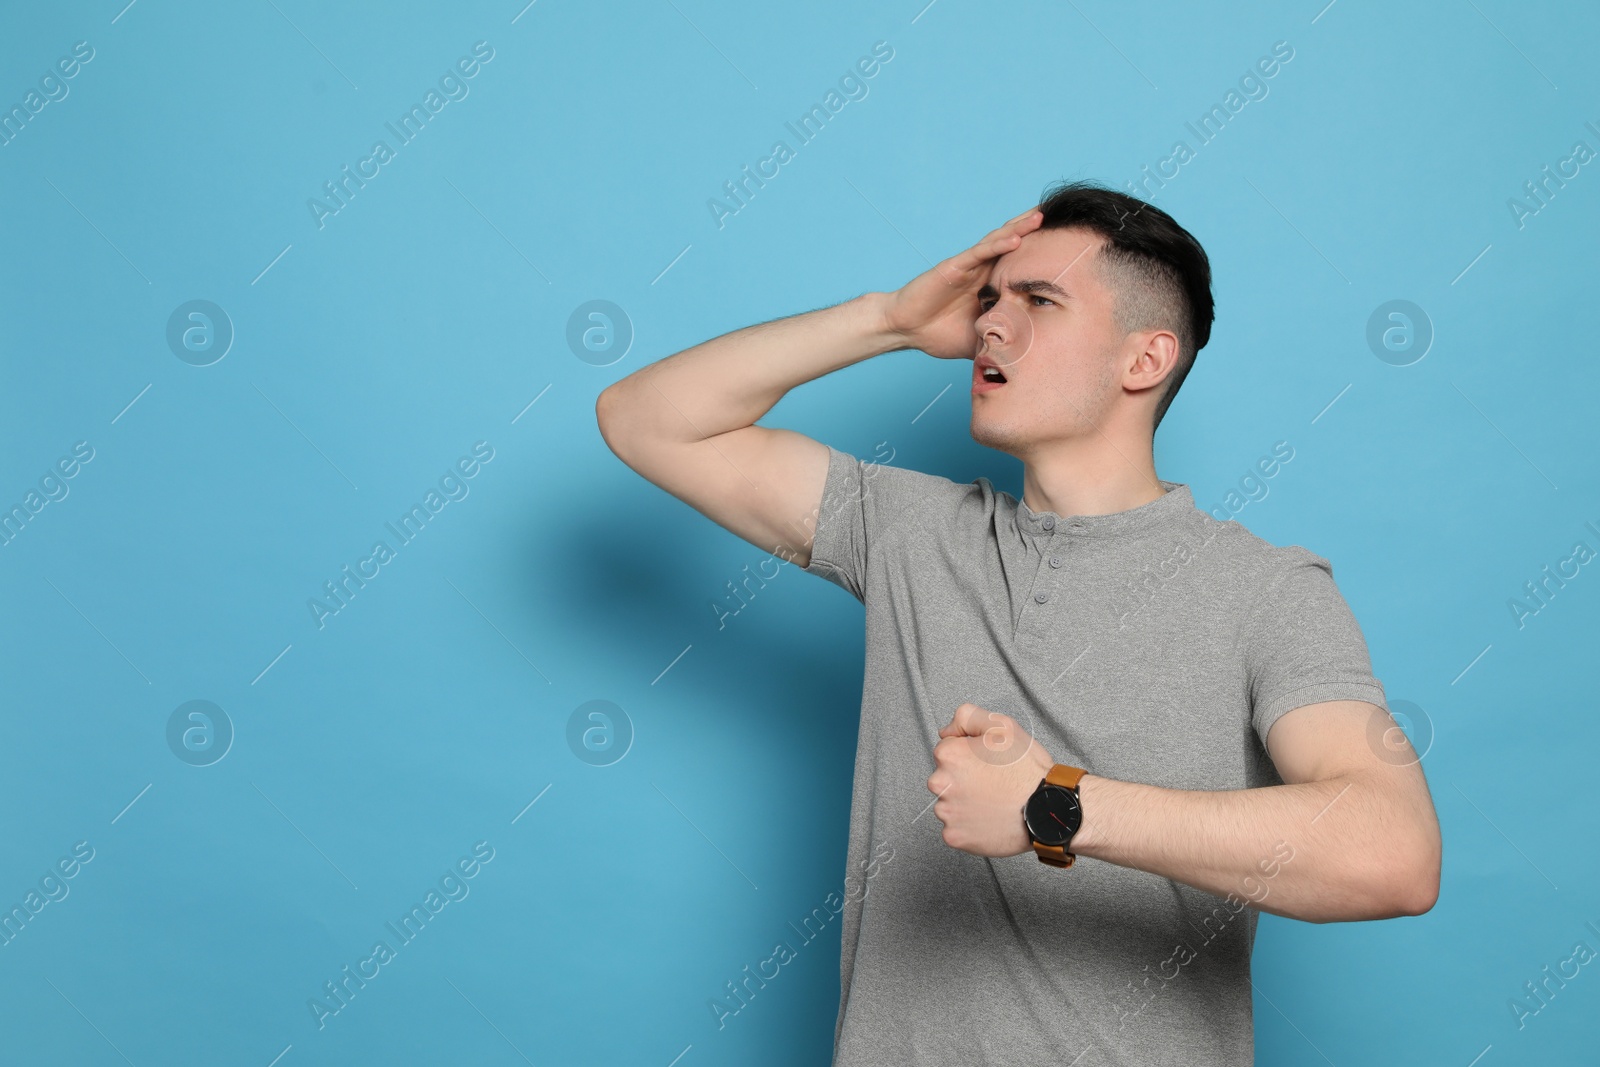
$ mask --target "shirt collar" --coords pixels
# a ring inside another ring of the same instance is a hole
[[[1130,509],[1107,514],[1062,516],[1053,512],[1036,512],[1020,499],[1016,499],[1016,522],[1020,531],[1042,535],[1057,533],[1078,537],[1114,537],[1135,535],[1174,524],[1191,514],[1195,509],[1190,487],[1186,484],[1157,479],[1165,492],[1156,499]]]

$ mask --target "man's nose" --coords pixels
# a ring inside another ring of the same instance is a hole
[[[997,304],[980,315],[975,322],[975,328],[981,341],[991,346],[1003,346],[1014,333],[1014,325],[1011,321],[1009,314],[1001,309],[1001,305]]]
[[[1016,311],[1007,307],[1002,303],[998,303],[975,319],[975,330],[982,345],[1003,365],[1017,360],[1025,349],[1029,336],[1029,323]]]

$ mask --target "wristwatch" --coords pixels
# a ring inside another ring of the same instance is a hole
[[[1023,807],[1024,824],[1038,858],[1043,863],[1064,868],[1071,866],[1076,857],[1067,848],[1082,822],[1082,810],[1078,790],[1079,781],[1087,773],[1084,769],[1055,763]]]

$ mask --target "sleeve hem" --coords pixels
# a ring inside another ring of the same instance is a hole
[[[820,501],[816,517],[812,525],[808,564],[804,569],[808,571],[818,567],[837,572],[839,568],[832,562],[832,539],[834,523],[827,521],[830,505],[835,504],[840,495],[843,482],[837,475],[841,473],[837,468],[845,454],[828,444],[829,465],[824,484],[824,492]]]
[[[1258,735],[1264,747],[1271,727],[1285,714],[1300,707],[1335,700],[1361,700],[1388,710],[1382,685],[1375,680],[1359,679],[1326,680],[1302,686],[1274,696],[1258,705],[1254,716]]]
[[[807,564],[801,570],[840,586],[864,603],[861,587],[852,578],[848,568],[835,561],[846,546],[836,545],[835,541],[847,533],[849,518],[843,510],[850,505],[861,507],[861,500],[849,500],[848,487],[853,484],[858,472],[850,467],[860,465],[860,459],[828,444],[829,463],[823,495],[812,525]]]

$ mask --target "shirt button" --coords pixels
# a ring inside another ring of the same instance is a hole
[[[1041,593],[1036,594],[1034,598],[1037,603],[1042,604],[1046,603],[1050,597],[1048,593],[1041,592]]]
[[[1057,556],[1052,556],[1049,561],[1051,567],[1058,568],[1061,566],[1061,557]]]
[[[1056,521],[1053,516],[1045,516],[1042,521],[1043,528],[1048,531],[1053,530]]]

